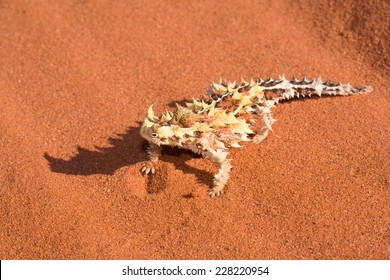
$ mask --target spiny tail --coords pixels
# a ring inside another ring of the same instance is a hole
[[[314,95],[354,95],[372,92],[372,87],[368,86],[353,86],[349,84],[334,83],[330,80],[323,82],[320,77],[317,79],[310,80],[305,77],[301,80],[294,77],[290,80],[287,80],[284,76],[279,78],[279,80],[273,80],[271,77],[264,81],[259,79],[257,83],[260,89],[264,92],[267,99],[272,99],[283,100],[298,97],[302,97]]]

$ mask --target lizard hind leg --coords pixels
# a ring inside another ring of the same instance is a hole
[[[272,130],[272,125],[276,120],[272,117],[270,108],[274,106],[268,106],[264,107],[259,105],[257,105],[256,112],[260,117],[261,126],[259,130],[257,132],[256,130],[256,135],[254,136],[252,141],[256,144],[257,144],[263,141],[268,135],[269,130],[273,131]]]
[[[252,143],[258,144],[262,142],[263,140],[267,138],[269,130],[267,127],[262,127],[261,129],[257,131],[255,136],[254,136],[252,140],[254,142]]]

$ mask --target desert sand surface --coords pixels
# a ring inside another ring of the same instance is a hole
[[[389,90],[390,22],[390,5],[388,1],[309,1],[232,1],[17,1],[0,1],[0,259],[390,259],[390,94]],[[259,145],[250,143],[232,151],[233,169],[224,196],[212,199],[207,196],[216,168],[212,163],[185,151],[165,149],[156,175],[145,177],[139,171],[143,162],[147,160],[145,141],[139,136],[139,128],[150,103],[157,112],[174,108],[175,104],[202,95],[211,83],[222,78],[230,81],[281,75],[329,79],[355,85],[371,85],[374,89],[373,93],[357,96],[302,99],[281,103],[272,111],[276,121],[269,137]]]

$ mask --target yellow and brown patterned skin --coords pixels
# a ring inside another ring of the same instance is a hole
[[[213,83],[205,97],[199,100],[195,99],[184,107],[178,104],[176,111],[163,114],[159,117],[155,115],[151,105],[148,110],[140,132],[141,136],[150,142],[148,152],[150,160],[143,165],[141,171],[146,174],[156,172],[155,166],[161,153],[161,146],[174,146],[192,151],[210,160],[220,168],[214,178],[213,187],[208,191],[211,197],[220,196],[229,178],[232,159],[228,158],[230,148],[241,148],[240,142],[251,141],[259,143],[265,139],[275,120],[272,118],[271,111],[275,104],[282,100],[299,97],[309,97],[313,95],[353,95],[371,92],[372,88],[368,86],[362,86],[354,87],[349,84],[333,83],[332,81],[322,82],[321,78],[309,80],[305,77],[301,80],[294,78],[288,80],[283,76],[277,80],[269,79],[246,82],[244,81],[240,84],[224,82]]]

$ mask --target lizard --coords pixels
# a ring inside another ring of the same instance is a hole
[[[372,92],[372,86],[353,86],[349,84],[334,83],[330,80],[323,82],[321,78],[309,80],[305,75],[302,79],[293,78],[289,80],[284,75],[275,80],[270,77],[265,80],[259,79],[247,82],[243,80],[241,84],[221,80],[217,83],[213,82],[204,96],[199,99],[194,99],[184,105],[176,104],[176,111],[167,111],[159,116],[155,116],[152,104],[147,111],[145,118],[140,130],[140,135],[149,142],[148,154],[149,160],[142,165],[141,170],[143,174],[155,173],[158,160],[161,155],[162,146],[171,146],[189,150],[213,162],[218,168],[218,172],[214,175],[213,187],[208,191],[209,197],[220,196],[229,179],[229,174],[232,167],[232,159],[228,157],[230,148],[241,148],[240,142],[249,142],[260,143],[266,138],[275,120],[271,114],[271,109],[280,101],[294,98],[327,95],[355,95]]]

